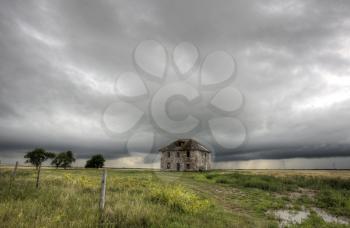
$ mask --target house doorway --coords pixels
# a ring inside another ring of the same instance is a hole
[[[180,171],[180,163],[177,163],[177,171]]]

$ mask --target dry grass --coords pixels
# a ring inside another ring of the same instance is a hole
[[[316,177],[337,178],[350,179],[350,170],[245,170],[241,172],[254,174],[265,175],[269,175],[278,177],[291,176],[303,176]]]
[[[13,167],[0,168],[0,227],[95,227],[99,225],[103,227],[277,227],[278,221],[274,217],[267,214],[268,211],[287,208],[314,207],[318,206],[332,213],[350,216],[349,181],[350,171],[292,170],[275,170],[215,171],[204,173],[187,173],[163,172],[148,170],[109,169],[107,183],[107,198],[105,212],[100,216],[98,206],[101,174],[102,170],[75,169],[67,170],[47,168],[43,168],[40,189],[35,189],[35,169],[26,167],[20,167],[12,189],[9,188],[9,182]],[[334,224],[328,224],[316,217],[306,223],[305,227],[311,224],[334,228]]]

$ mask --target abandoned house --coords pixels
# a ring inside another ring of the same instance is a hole
[[[178,171],[200,171],[209,170],[211,165],[211,152],[197,141],[190,139],[180,139],[159,150],[161,154],[161,170]]]

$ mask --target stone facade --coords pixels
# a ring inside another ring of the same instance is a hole
[[[191,139],[180,139],[163,148],[159,150],[161,154],[161,161],[160,165],[161,170],[176,171],[202,171],[209,170],[211,166],[211,152],[202,145],[196,141]]]

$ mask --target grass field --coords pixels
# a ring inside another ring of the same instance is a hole
[[[102,170],[73,169],[69,170],[43,169],[41,175],[40,189],[35,189],[35,169],[19,169],[14,182],[10,185],[11,169],[2,167],[0,171],[0,227],[155,227],[272,227],[287,226],[274,212],[281,210],[288,211],[309,211],[309,215],[297,225],[289,224],[290,227],[350,227],[349,224],[330,221],[317,214],[317,210],[321,210],[329,216],[339,216],[348,222],[350,216],[350,171],[214,171],[203,173],[190,173],[159,172],[147,170],[122,170],[108,169],[106,208],[101,214],[98,205]]]

